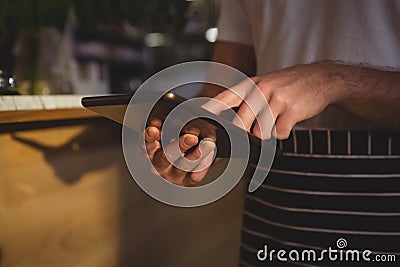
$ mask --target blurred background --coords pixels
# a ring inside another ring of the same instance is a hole
[[[196,208],[179,208],[166,205],[148,196],[133,180],[126,166],[121,147],[121,126],[81,107],[81,94],[88,95],[134,92],[145,79],[164,68],[180,62],[210,59],[217,34],[218,0],[145,0],[0,0],[0,267],[69,266],[79,267],[142,266],[200,267],[205,266],[238,266],[241,221],[245,187],[243,182],[223,198],[211,204]],[[216,164],[209,173],[219,173],[225,166]]]
[[[21,94],[95,94],[132,92],[149,76],[166,67],[178,63],[193,60],[207,60],[211,57],[213,46],[217,36],[217,24],[219,0],[148,0],[144,1],[132,0],[0,0],[0,67],[6,80],[11,74],[17,82],[11,89]]]

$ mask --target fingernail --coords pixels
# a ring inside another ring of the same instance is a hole
[[[216,146],[215,142],[208,138],[204,138],[206,139],[201,140],[199,147],[201,152],[204,153],[208,154],[216,148]]]
[[[150,137],[153,137],[154,133],[154,130],[150,127],[149,126],[146,130],[146,134]]]
[[[217,139],[218,138],[214,135],[210,134],[211,135],[206,135],[208,136],[203,139],[203,140],[210,141],[216,143]]]
[[[197,142],[195,138],[193,136],[189,135],[185,135],[184,137],[184,141],[183,139],[185,145],[190,146],[192,146],[196,144]]]
[[[245,130],[246,130],[246,129],[244,125],[244,123],[240,117],[236,115],[232,121],[233,124]]]

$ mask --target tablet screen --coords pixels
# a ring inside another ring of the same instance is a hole
[[[187,108],[185,112],[181,112],[182,118],[179,114],[171,121],[176,122],[177,127],[182,127],[179,122],[183,120],[187,114],[196,114],[197,119],[190,121],[190,126],[200,129],[200,139],[206,137],[205,135],[214,134],[217,147],[217,156],[225,158],[230,157],[234,157],[237,155],[231,155],[231,148],[230,139],[227,132],[235,134],[243,134],[244,130],[214,114],[211,113],[197,105],[193,105]],[[83,106],[103,116],[113,120],[124,125],[124,116],[133,94],[125,94],[123,95],[98,96],[90,97],[85,97],[81,100]],[[154,106],[147,120],[154,118],[159,119],[163,121],[170,112],[178,105],[185,102],[186,99],[174,93],[170,92],[162,96]],[[261,142],[270,142],[267,140],[262,140],[250,133],[246,132],[250,142],[250,161],[257,160],[261,147]],[[144,118],[138,118],[137,122],[132,122],[127,126],[136,131],[143,131],[142,122]],[[224,120],[225,129],[217,120]],[[149,92],[149,99],[153,99],[153,93]],[[131,110],[135,110],[135,107],[133,106]],[[278,154],[281,152],[277,150],[276,153]],[[136,103],[133,105],[141,105]]]

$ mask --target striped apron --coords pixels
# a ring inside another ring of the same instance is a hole
[[[261,261],[256,254],[267,245],[269,250],[303,250],[315,250],[317,254],[330,247],[335,249],[363,251],[367,249],[372,251],[370,259],[379,254],[394,254],[400,267],[400,133],[382,130],[349,118],[343,123],[334,127],[327,127],[329,115],[321,115],[312,122],[306,122],[295,127],[287,140],[279,141],[277,145],[283,150],[283,155],[276,158],[266,180],[256,192],[246,195],[241,235],[240,266],[249,266],[354,266],[354,262],[333,261],[325,257],[322,261],[278,260],[276,254],[269,260]],[[327,111],[326,114],[336,114],[333,118],[339,118],[349,116],[344,114],[337,115],[337,111]],[[338,245],[339,240],[346,244]],[[383,266],[393,266],[387,263]]]

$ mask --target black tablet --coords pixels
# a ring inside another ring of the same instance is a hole
[[[243,131],[248,136],[250,144],[250,161],[258,160],[261,147],[261,142],[271,142],[271,140],[262,140],[252,134],[247,132],[228,121],[198,106],[194,105],[188,108],[186,112],[196,114],[197,119],[189,123],[194,127],[199,128],[200,132],[206,127],[208,133],[210,130],[215,132],[215,136],[217,148],[217,156],[225,158],[230,157],[235,157],[235,155],[231,155],[231,146],[229,137],[227,131],[232,134],[243,134]],[[133,94],[124,94],[122,95],[115,95],[86,97],[82,98],[82,105],[92,111],[104,117],[106,117],[119,123],[124,124],[124,116]],[[168,92],[160,98],[158,102],[154,106],[148,118],[138,118],[140,122],[144,119],[147,121],[152,118],[164,120],[169,113],[178,105],[188,100],[174,93]],[[143,124],[139,123],[126,125],[136,131],[143,131]],[[149,92],[149,99],[154,99],[153,93]],[[217,121],[224,120],[224,128]],[[277,147],[275,154],[280,154],[281,152]],[[135,111],[135,105],[129,109]],[[272,147],[270,145],[266,145],[267,149]],[[205,136],[200,135],[200,139]],[[274,153],[273,148],[270,153]]]

